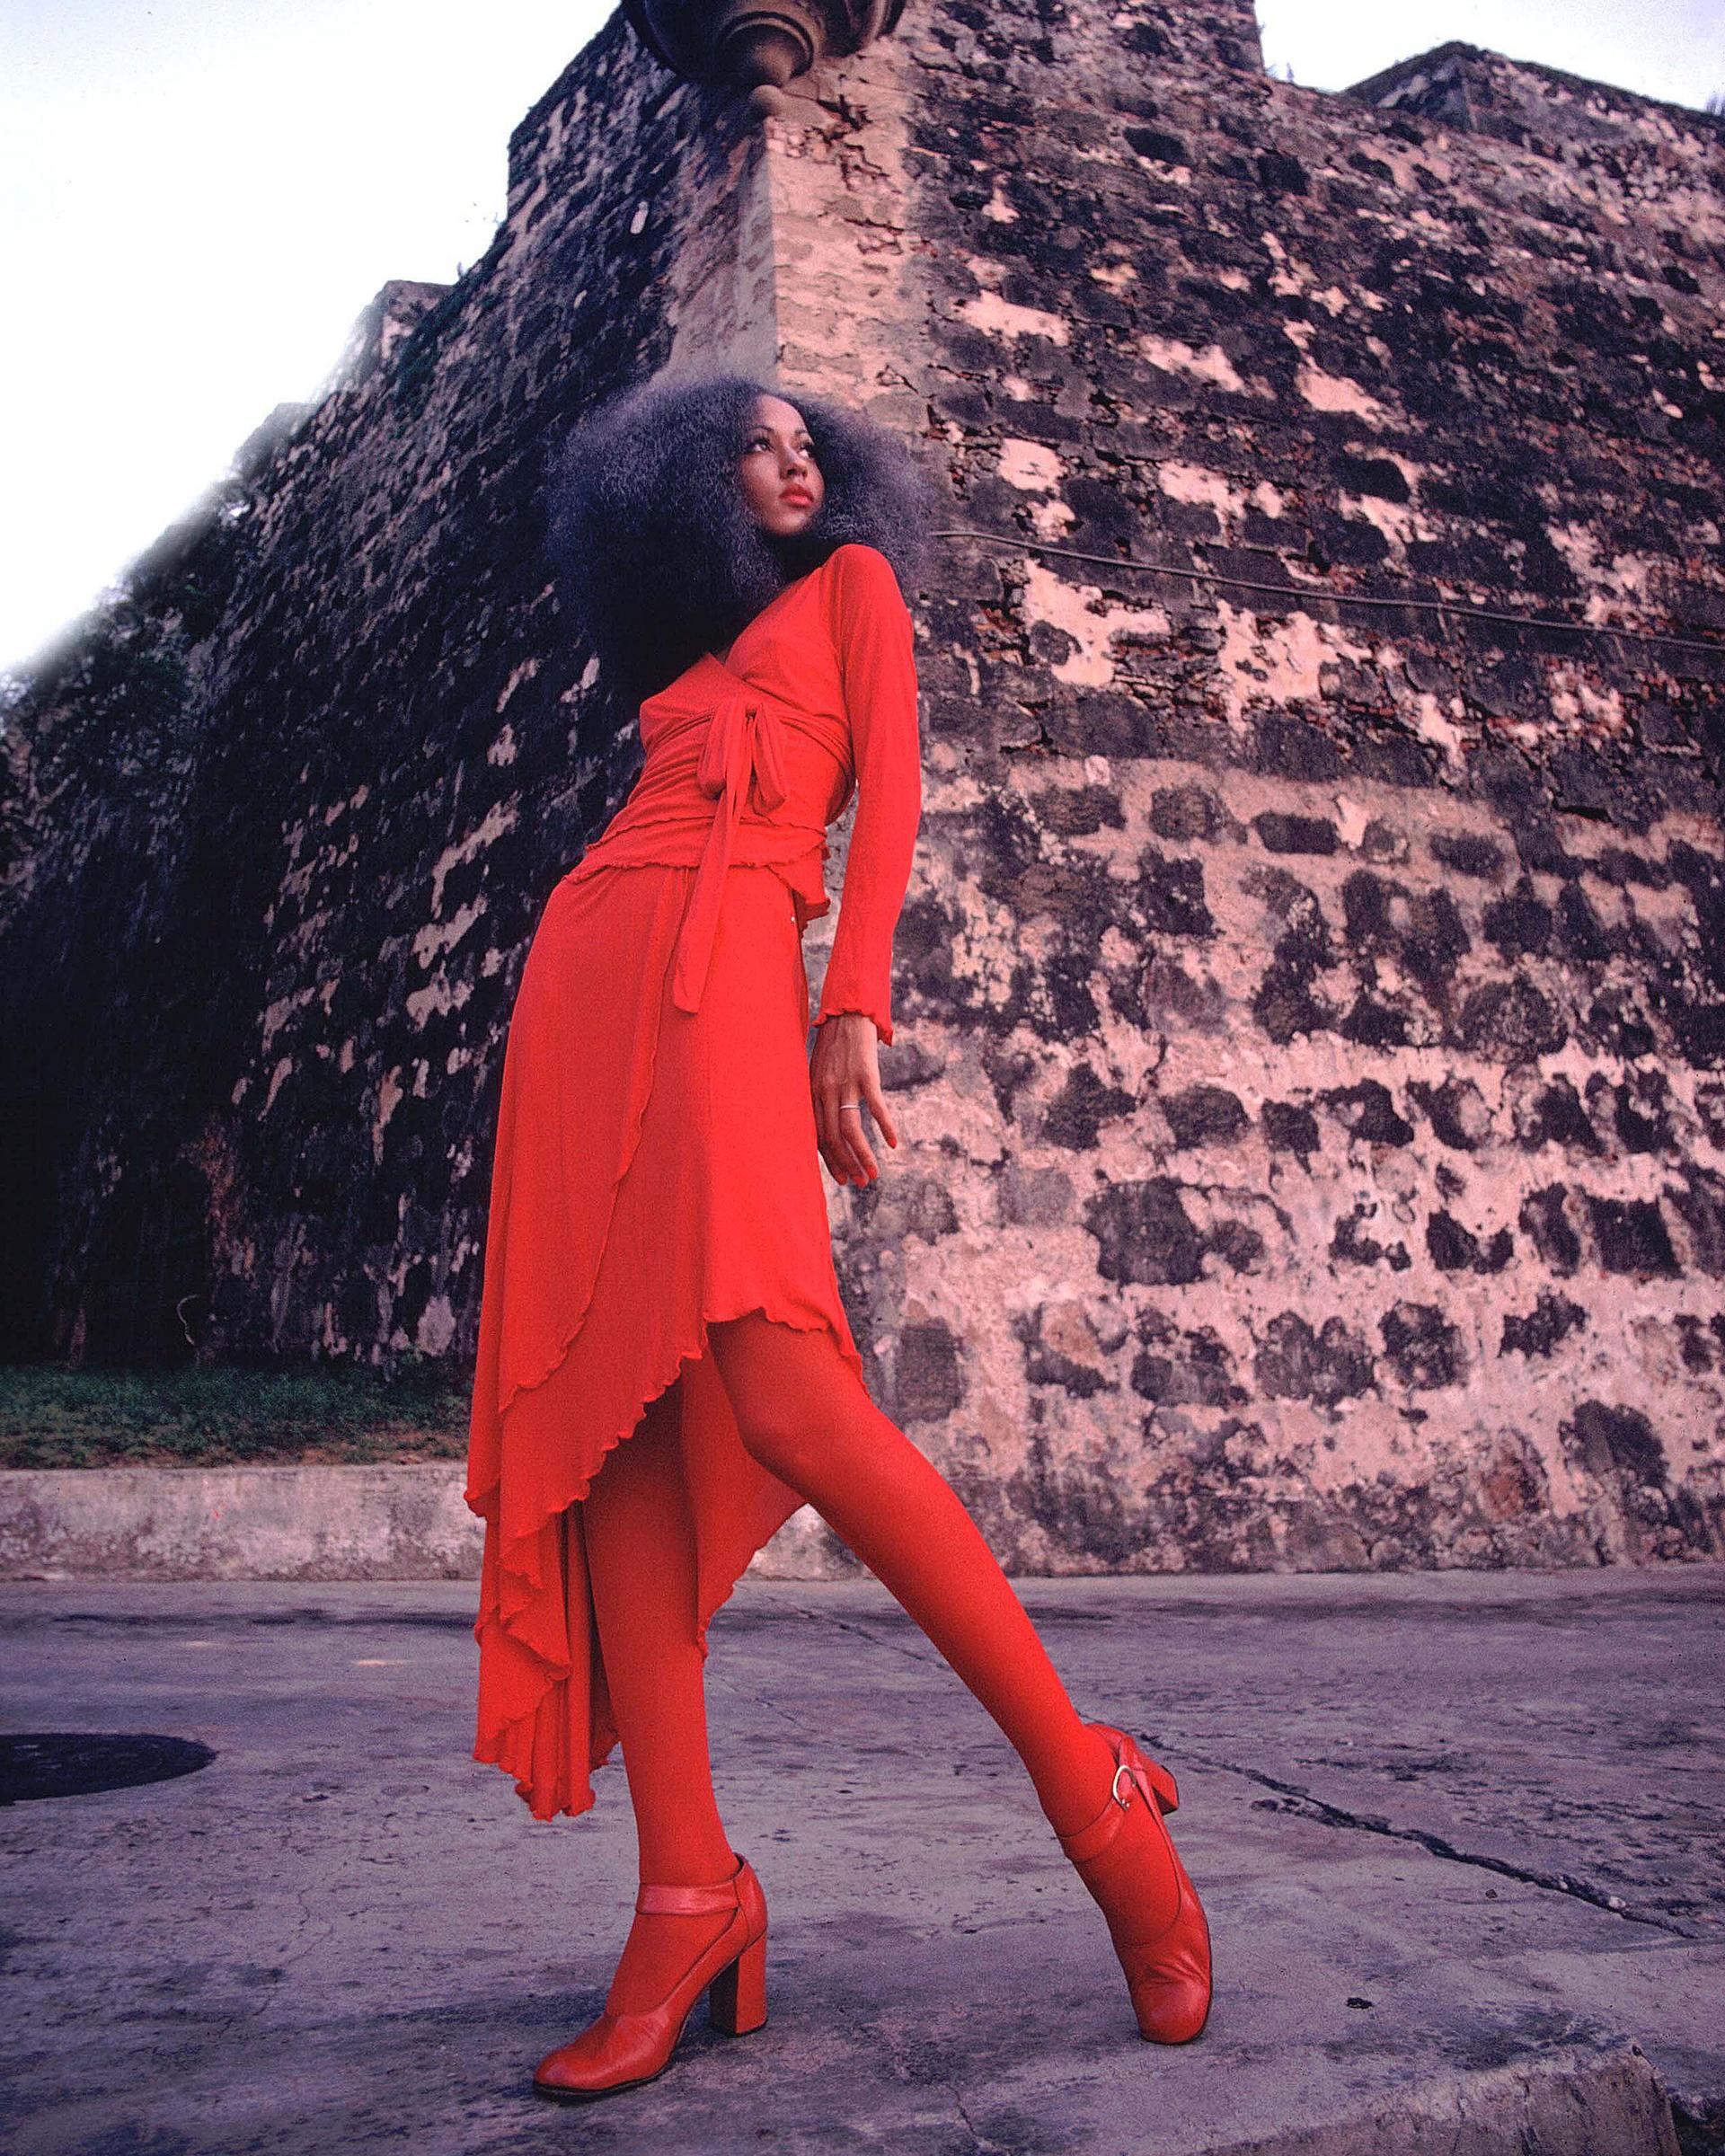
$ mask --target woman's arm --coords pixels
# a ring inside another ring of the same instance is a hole
[[[853,543],[838,550],[834,561],[835,630],[854,750],[857,800],[838,918],[815,1023],[843,1012],[863,1012],[873,1020],[880,1039],[891,1044],[891,965],[893,935],[907,888],[921,818],[921,760],[913,623],[890,564],[878,550]]]
[[[921,749],[913,623],[890,563],[877,549],[852,542],[833,556],[833,628],[853,741],[857,800],[835,936],[815,1021],[818,1030],[812,1072],[823,1153],[837,1180],[871,1180],[878,1172],[857,1113],[838,1114],[844,1104],[862,1100],[896,1145],[897,1135],[879,1091],[876,1039],[892,1042],[892,945],[914,860],[922,809]]]

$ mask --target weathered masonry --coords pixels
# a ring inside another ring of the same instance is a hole
[[[597,393],[659,367],[721,358],[866,404],[946,474],[952,510],[918,614],[928,789],[924,839],[898,942],[903,1027],[886,1061],[907,1141],[870,1193],[833,1193],[844,1282],[882,1401],[955,1479],[1006,1561],[1025,1569],[1581,1563],[1725,1551],[1725,859],[1721,824],[1725,216],[1720,121],[1455,46],[1331,96],[1267,79],[1244,0],[910,0],[756,102],[678,75],[616,16],[525,118],[511,141],[509,213],[485,258],[452,287],[385,286],[323,396],[265,425],[208,508],[136,568],[130,596],[40,658],[8,717],[4,908],[6,1350],[15,1355],[467,1358],[477,1321],[491,1124],[511,989],[544,896],[627,786],[639,749],[557,613],[540,541],[539,458]]]

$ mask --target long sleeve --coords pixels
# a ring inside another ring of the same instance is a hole
[[[871,1016],[881,1040],[891,1043],[892,940],[910,878],[922,810],[921,750],[913,623],[890,562],[879,550],[853,541],[833,554],[833,627],[853,740],[857,800],[837,923],[815,1023],[846,1010]]]

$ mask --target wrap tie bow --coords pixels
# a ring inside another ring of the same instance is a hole
[[[678,938],[672,982],[673,1002],[689,1013],[698,1009],[705,980],[735,832],[752,787],[762,810],[770,811],[783,803],[787,794],[782,725],[771,708],[753,696],[731,692],[715,704],[698,762],[697,779],[703,793],[719,800],[711,832],[704,845]]]

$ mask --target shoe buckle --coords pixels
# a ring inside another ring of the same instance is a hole
[[[1118,1766],[1110,1789],[1110,1797],[1122,1809],[1128,1808],[1131,1799],[1132,1778],[1130,1765],[1122,1760]],[[1125,1793],[1121,1791],[1120,1784],[1122,1776],[1128,1777]]]

